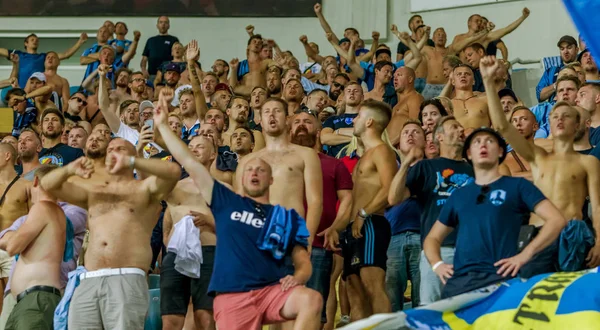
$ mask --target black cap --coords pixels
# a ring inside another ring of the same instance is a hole
[[[581,61],[584,54],[589,52],[589,49],[586,48],[586,49],[580,52],[577,57],[577,61],[581,63],[579,64],[582,64]]]
[[[468,159],[467,152],[474,137],[478,134],[482,132],[488,133],[492,135],[497,139],[499,146],[503,149],[503,153],[499,160],[499,165],[503,162],[507,155],[507,144],[500,134],[491,128],[487,127],[481,127],[476,129],[466,138],[463,149],[462,154],[463,158],[467,160],[470,164],[472,161]]]
[[[515,92],[508,88],[504,88],[498,92],[498,96],[500,99],[505,96],[510,96],[515,100],[513,101],[518,102],[518,97],[517,99]]]
[[[560,47],[561,44],[565,42],[569,45],[577,45],[577,42],[574,37],[567,35],[566,35],[562,37],[558,40],[557,47]]]
[[[180,66],[174,63],[169,63],[165,68],[165,72],[170,71],[174,71],[178,73],[181,73]]]

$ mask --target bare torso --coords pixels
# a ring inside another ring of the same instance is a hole
[[[189,177],[179,181],[173,190],[166,199],[172,220],[174,225],[180,221],[184,216],[189,215],[190,211],[195,211],[210,217],[214,220],[210,209],[201,195],[199,190],[195,184],[192,178]],[[203,246],[214,246],[216,243],[216,236],[210,227],[203,227],[200,228],[200,238]],[[165,244],[167,246],[173,232],[172,230]]]
[[[63,89],[65,85],[66,85],[68,89],[69,84],[66,79],[55,73],[44,72],[48,83],[53,85],[53,91],[57,93],[60,97],[63,97],[63,102],[69,100],[64,100]],[[64,105],[66,109],[66,104],[64,104]]]
[[[79,184],[88,191],[88,225],[90,233],[88,246],[85,257],[86,262],[85,266],[90,271],[105,268],[117,268],[132,267],[147,270],[151,264],[152,252],[149,244],[153,228],[157,222],[160,210],[160,203],[151,199],[144,182],[133,179],[120,180],[109,178],[94,177],[89,180],[82,180]]]
[[[366,100],[371,99],[379,101],[383,101],[383,97],[385,92],[385,89],[379,90],[375,88],[373,88],[373,89],[365,94],[364,95],[364,99]]]
[[[398,138],[404,124],[409,119],[418,119],[419,107],[424,100],[423,96],[414,90],[409,93],[397,93],[398,97],[398,102],[392,112],[392,117],[386,129],[390,138],[394,143]]]
[[[286,208],[294,208],[302,217],[306,216],[304,207],[305,191],[304,173],[305,165],[304,154],[315,151],[308,148],[295,145],[291,145],[281,150],[273,150],[263,149],[257,152],[254,152],[244,157],[245,162],[256,158],[260,158],[267,162],[271,167],[274,181],[270,188],[270,203],[274,205],[278,204]],[[238,187],[238,193],[243,194],[240,187]],[[241,170],[240,165],[237,170]]]
[[[567,220],[576,219],[582,219],[582,211],[585,200],[588,195],[587,175],[587,163],[594,161],[593,156],[582,155],[574,151],[566,154],[557,154],[551,153],[545,154],[537,153],[535,163],[531,165],[534,183],[549,200],[560,210],[562,214]],[[533,214],[530,222],[536,225],[540,225],[544,222]]]
[[[521,177],[525,178],[530,181],[534,181],[533,180],[530,163],[520,156],[513,150],[507,156],[503,163],[510,170],[511,176],[516,177]]]
[[[484,94],[480,95],[476,95],[472,95],[464,98],[458,98],[456,97],[451,100],[453,105],[454,115],[459,122],[465,129],[465,134],[469,134],[473,129],[481,127],[490,127],[491,123],[488,110],[488,105]]]
[[[31,184],[27,181],[21,178],[16,181],[7,193],[4,201],[0,207],[0,228],[3,230],[11,226],[16,219],[29,213],[29,202],[30,198],[29,189]],[[0,193],[3,193],[12,180],[10,181],[0,183]]]
[[[260,53],[255,53],[249,52],[247,57],[249,72],[245,77],[246,81],[246,85],[251,86],[253,89],[255,86],[259,86],[266,87],[266,77],[267,61],[263,61],[260,57]]]
[[[364,152],[364,153],[356,165],[352,174],[354,185],[352,192],[352,197],[353,203],[351,216],[352,215],[358,214],[359,210],[369,204],[373,198],[382,188],[380,177],[371,155],[374,149],[371,149]],[[384,208],[374,213],[380,215],[384,215]],[[383,144],[374,148],[389,148],[387,145]]]
[[[33,286],[40,285],[51,286],[57,288],[61,288],[60,269],[63,257],[66,238],[66,219],[63,210],[55,203],[44,201],[39,201],[32,209],[26,221],[32,221],[33,217],[43,217],[47,219],[47,223],[39,234],[20,255],[11,278],[11,292],[15,297],[20,293]]]
[[[448,48],[439,48],[428,46],[424,49],[424,56],[427,60],[427,76],[426,80],[427,84],[445,84],[447,80],[443,74],[443,59],[448,53]]]

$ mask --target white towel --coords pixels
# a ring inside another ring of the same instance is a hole
[[[174,225],[173,233],[167,248],[167,252],[172,252],[176,254],[175,263],[175,270],[186,276],[193,278],[200,278],[200,268],[203,261],[202,251],[200,237],[200,230],[194,225],[192,216],[187,215]]]

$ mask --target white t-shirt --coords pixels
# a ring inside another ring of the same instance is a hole
[[[319,73],[322,69],[321,65],[317,63],[313,66],[312,67],[310,66],[315,62],[305,62],[307,63],[300,64],[300,70],[302,74],[310,67],[312,68],[310,70],[311,73],[315,74]]]
[[[125,139],[131,143],[136,146],[138,142],[140,134],[137,130],[133,129],[122,122],[121,123],[119,130],[114,136]],[[163,150],[161,147],[154,143],[150,143],[144,148],[143,152],[144,158],[148,158],[151,156],[149,152],[152,148],[157,148],[158,152],[162,152]]]

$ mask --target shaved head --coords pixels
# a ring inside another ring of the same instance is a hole
[[[17,157],[17,153],[15,149],[11,144],[7,143],[0,143],[0,153],[4,154],[5,153],[10,153],[11,157],[12,158],[10,159],[14,161]]]

